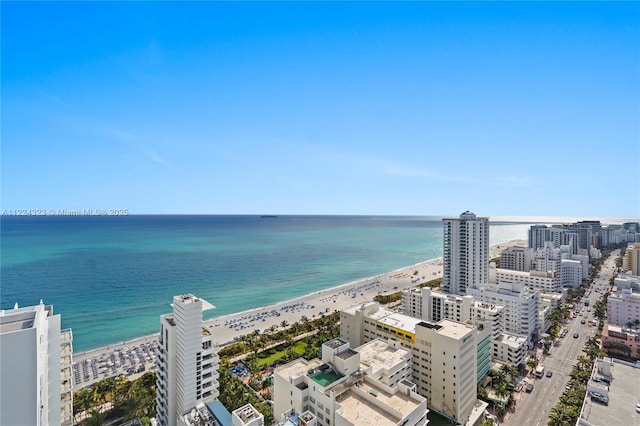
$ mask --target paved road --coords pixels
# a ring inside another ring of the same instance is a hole
[[[601,272],[587,292],[591,291],[589,296],[591,312],[587,312],[583,302],[578,307],[586,317],[578,316],[574,319],[570,319],[565,326],[568,331],[566,337],[557,339],[556,345],[552,346],[549,356],[541,355],[541,364],[545,366],[545,371],[552,371],[552,378],[545,377],[538,379],[527,379],[534,382],[534,388],[531,394],[523,393],[517,397],[518,403],[515,413],[511,414],[504,424],[516,426],[522,425],[533,426],[539,426],[546,425],[550,411],[558,402],[569,380],[569,374],[579,355],[584,355],[582,349],[586,340],[597,332],[597,327],[588,325],[588,320],[593,319],[593,307],[596,301],[604,294],[604,290],[608,288],[609,282],[615,271],[615,263],[619,254],[619,250],[613,252],[601,268]],[[580,324],[581,319],[587,319],[587,324]],[[595,292],[596,288],[600,288],[602,292]],[[573,337],[574,333],[578,333],[578,338]]]

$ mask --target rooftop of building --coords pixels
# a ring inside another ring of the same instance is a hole
[[[300,426],[300,419],[308,424],[313,424],[313,420],[315,420],[316,416],[308,411],[301,414],[293,413],[287,414],[289,416],[274,425],[279,426]]]
[[[374,305],[378,305],[378,303],[374,301],[367,301],[350,307],[342,310],[342,311],[351,315],[355,315],[356,312],[369,306]]]
[[[259,418],[264,416],[251,404],[247,404],[233,411],[232,416],[234,415],[243,423],[241,424],[246,424]]]
[[[34,317],[22,319],[16,318],[15,320],[3,322],[0,323],[0,334],[8,333],[21,330],[29,329],[33,327],[34,321]]]
[[[377,320],[378,323],[393,327],[411,333],[415,333],[415,328],[418,323],[422,322],[422,320],[406,315],[398,313],[393,312],[386,309],[381,310],[371,316],[371,319]]]
[[[184,294],[180,295],[174,296],[174,302],[179,302],[185,304],[189,304],[194,303],[201,302],[202,306],[202,311],[213,309],[216,307],[207,301],[201,298],[196,297],[192,294]]]
[[[484,302],[478,301],[474,301],[473,306],[474,309],[492,312],[492,313],[496,313],[504,309],[504,306],[500,305],[491,304]]]
[[[336,357],[346,360],[358,354],[358,352],[353,349],[349,348],[345,350],[337,354],[336,353]]]
[[[401,363],[407,361],[410,357],[410,353],[406,350],[402,348],[397,348],[380,339],[375,339],[366,343],[359,347],[361,369],[371,369],[371,375],[375,377],[377,372],[384,369],[388,369]]]
[[[623,333],[637,335],[635,334],[640,334],[640,330],[628,327],[615,324],[607,323],[605,323],[603,333],[605,335],[609,332]]]
[[[345,376],[338,372],[333,368],[331,364],[326,363],[318,366],[314,368],[310,368],[307,373],[310,378],[319,385],[323,387],[327,387],[331,385],[339,380]]]
[[[527,338],[523,336],[519,336],[505,333],[501,333],[497,341],[507,345],[514,348],[517,348],[527,343]]]
[[[445,336],[456,339],[458,339],[470,333],[475,331],[475,326],[467,324],[461,323],[447,319],[443,319],[436,324],[443,328],[438,330],[438,334]]]
[[[200,402],[189,412],[182,416],[184,423],[191,426],[231,426],[231,415],[222,404],[220,401],[214,401],[206,404]]]
[[[403,392],[397,392],[394,394],[390,394],[370,383],[363,381],[358,386],[343,393],[336,398],[336,402],[339,403],[342,408],[340,415],[353,424],[360,425],[393,426],[397,425],[400,421],[418,408],[419,404],[424,400],[421,396],[415,399]],[[400,413],[401,417],[391,415],[388,411],[381,408],[383,406],[387,406]],[[368,396],[366,399],[364,395]]]
[[[592,400],[590,396],[586,396],[581,414],[581,418],[593,425],[622,426],[640,425],[640,416],[635,411],[636,404],[640,402],[640,389],[637,387],[640,382],[640,363],[632,364],[614,359],[611,378],[608,393],[608,405]],[[603,361],[598,359],[594,367],[594,371],[598,371]]]
[[[279,375],[282,377],[293,380],[300,377],[308,375],[309,370],[314,369],[324,363],[321,360],[316,358],[312,360],[307,360],[303,358],[299,358],[299,359],[278,367],[276,368],[274,373]]]
[[[324,344],[333,349],[337,349],[342,346],[348,343],[344,340],[339,338],[336,338],[329,341],[324,343]]]
[[[53,306],[41,304],[19,308],[16,303],[14,309],[0,310],[0,334],[8,333],[32,328],[37,314],[41,312],[51,315],[53,314]]]

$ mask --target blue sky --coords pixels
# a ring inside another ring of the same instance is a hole
[[[640,3],[480,3],[302,3],[2,2],[2,101],[2,209],[127,209],[132,213],[291,214],[384,214],[417,215],[457,214],[468,209],[482,215],[640,216]]]

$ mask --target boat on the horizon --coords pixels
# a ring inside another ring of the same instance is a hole
[[[275,215],[261,215],[260,218],[276,218],[279,216]]]

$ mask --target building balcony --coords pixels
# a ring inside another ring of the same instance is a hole
[[[70,344],[61,344],[60,347],[60,352],[61,356],[72,355],[72,345]]]
[[[61,356],[60,361],[61,366],[62,368],[69,367],[72,365],[72,358],[70,354],[69,355],[63,356]]]
[[[73,422],[73,410],[69,408],[64,408],[62,409],[61,410],[61,425],[65,426],[67,425],[71,425]]]
[[[72,340],[73,340],[72,335],[72,331],[70,328],[61,331],[61,338],[60,340],[61,344],[71,344]]]
[[[61,370],[61,380],[63,381],[68,380],[70,381],[72,377],[72,371],[71,367],[67,367]]]
[[[72,384],[71,380],[64,380],[61,385],[61,393],[71,392],[72,390]]]

